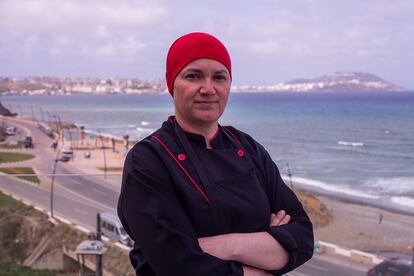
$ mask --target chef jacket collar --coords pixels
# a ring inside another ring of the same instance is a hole
[[[203,135],[186,131],[184,131],[189,140],[198,144],[200,144],[205,147],[207,147],[205,139]],[[223,139],[222,134],[222,128],[219,124],[216,132],[210,140],[210,143],[213,148],[215,148],[219,147],[221,139],[222,140]],[[175,119],[175,116],[171,116],[168,118],[168,122],[172,125]]]

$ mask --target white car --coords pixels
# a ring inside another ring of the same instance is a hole
[[[15,135],[15,134],[17,130],[18,129],[14,126],[10,126],[6,128],[6,134],[9,135]]]

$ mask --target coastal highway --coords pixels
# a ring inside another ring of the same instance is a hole
[[[75,175],[79,172],[73,170],[72,166],[68,163],[58,162],[56,172],[55,183],[57,189],[66,190],[66,192],[70,191],[82,198],[99,203],[103,206],[109,206],[115,210],[119,192],[105,184],[106,182],[101,180],[103,178],[89,176]],[[31,162],[39,175],[47,175],[50,181],[56,155],[56,152],[52,150],[51,145],[53,140],[38,129],[35,122],[10,118],[8,123],[13,123],[20,129],[27,133],[25,134],[33,137],[34,145],[34,149],[27,152],[36,156],[37,157]],[[69,177],[64,175],[73,175]]]
[[[118,192],[111,188],[102,183],[104,182],[91,176],[72,176],[68,177],[56,177],[55,181],[54,204],[54,214],[87,228],[92,231],[96,228],[96,214],[100,211],[108,211],[116,214],[116,204],[118,196]],[[348,261],[346,260],[325,255],[315,255],[310,261],[296,270],[287,274],[290,276],[301,276],[305,275],[320,276],[326,276],[330,275],[341,276],[356,275],[354,276],[365,275],[367,268]],[[34,138],[35,144],[35,148],[33,152],[37,157],[35,161],[37,171],[41,174],[51,174],[54,161],[55,154],[50,147],[52,140],[36,128],[36,123],[11,118],[8,122],[12,122],[17,126],[24,130]],[[46,210],[50,210],[50,189],[46,187],[33,185],[26,182],[6,176],[0,176],[0,189],[12,194]],[[57,174],[73,174],[74,172],[69,164],[59,163]]]
[[[53,196],[54,208],[54,215],[68,220],[76,224],[84,227],[91,231],[96,230],[96,214],[100,211],[104,211],[115,212],[115,209],[99,204],[97,207],[96,202],[87,200],[83,197],[66,191],[56,191]],[[6,176],[0,176],[0,189],[7,193],[12,194],[16,197],[21,199],[28,203],[32,204],[45,210],[50,210],[50,190],[34,185],[32,185],[27,182]]]

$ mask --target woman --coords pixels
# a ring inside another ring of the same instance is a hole
[[[168,89],[174,100],[175,116],[170,116],[160,129],[134,146],[128,154],[125,162],[122,187],[118,205],[118,214],[127,232],[136,243],[130,254],[131,261],[138,275],[278,275],[291,270],[307,261],[313,254],[313,238],[312,225],[296,196],[283,182],[277,168],[264,148],[248,135],[234,128],[219,125],[218,120],[224,111],[228,99],[232,76],[230,56],[222,43],[213,36],[203,33],[190,33],[179,38],[172,44],[167,57],[166,77]]]

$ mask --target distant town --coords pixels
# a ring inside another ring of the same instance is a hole
[[[66,95],[87,93],[102,94],[134,94],[157,93],[168,93],[165,80],[161,78],[155,79],[125,78],[111,77],[103,78],[61,77],[0,77],[0,95],[4,96],[11,95]],[[371,91],[406,91],[407,89],[391,83],[369,73],[345,72],[336,72],[311,79],[298,79],[271,85],[260,86],[254,85],[234,86],[230,89],[234,92],[349,92],[356,91],[360,92]]]

